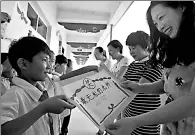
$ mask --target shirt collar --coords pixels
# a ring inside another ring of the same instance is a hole
[[[149,58],[148,56],[146,57],[145,57],[142,59],[138,61],[135,61],[135,63],[141,62],[139,63],[144,62],[150,59]]]
[[[31,84],[24,80],[20,78],[16,77],[14,77],[12,81],[13,81],[13,85],[15,85],[25,90],[25,91],[33,100],[38,101],[39,101],[40,96],[41,98],[42,92],[41,91]]]

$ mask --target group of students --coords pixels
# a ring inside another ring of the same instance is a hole
[[[59,115],[54,114],[59,114],[68,109],[72,109],[76,106],[69,102],[63,91],[56,82],[87,72],[97,70],[97,66],[89,66],[73,71],[66,73],[65,72],[67,62],[66,58],[62,55],[55,56],[57,60],[53,60],[53,53],[45,42],[35,37],[23,37],[18,40],[13,42],[10,46],[8,54],[8,59],[10,63],[12,68],[16,70],[18,76],[12,77],[12,84],[11,88],[4,93],[1,98],[1,128],[2,134],[16,135],[19,134],[34,135],[51,134],[51,135],[60,133],[61,134],[67,134],[66,128],[68,122],[70,118],[65,117],[62,126],[61,133],[59,130]],[[55,61],[55,67],[52,66],[54,62]]]
[[[97,47],[94,52],[96,59],[101,61],[100,65],[105,64],[116,77],[121,81],[120,86],[137,94],[136,96],[122,112],[122,117],[113,123],[105,125],[107,133],[114,135],[147,135],[151,134],[160,135],[195,135],[195,119],[194,115],[195,109],[195,83],[194,79],[195,75],[195,57],[193,57],[195,40],[195,5],[193,1],[152,1],[147,11],[146,16],[150,30],[150,36],[142,31],[133,32],[126,38],[126,44],[129,48],[131,56],[136,60],[129,64],[128,59],[122,55],[123,45],[117,40],[113,40],[107,46],[110,57],[118,61],[112,67],[109,60],[106,56],[105,52],[102,47]],[[64,94],[54,95],[42,102],[38,101],[43,92],[35,86],[40,82],[45,82],[49,72],[56,75],[51,69],[51,51],[45,42],[35,37],[24,37],[11,44],[9,49],[8,58],[11,65],[17,72],[17,77],[12,78],[12,86],[1,98],[2,105],[1,110],[1,127],[2,133],[11,135],[24,134],[33,135],[52,134],[50,127],[49,117],[51,113],[58,114],[62,113],[66,109],[73,109],[75,106],[69,103],[68,99]],[[88,66],[65,74],[61,74],[56,77],[52,76],[50,82],[55,82],[90,71],[98,71],[98,66]],[[167,94],[169,102],[164,105],[160,106],[160,94]],[[159,124],[163,124],[161,134],[159,131]],[[104,134],[99,132],[96,134]]]
[[[54,52],[50,50],[47,44],[38,38],[34,37],[27,36],[20,39],[11,43],[8,53],[1,53],[1,112],[1,128],[2,134],[15,134],[13,135],[22,134],[35,135],[49,134],[53,135],[54,134],[66,135],[68,132],[68,126],[70,119],[70,110],[76,106],[68,102],[68,99],[65,95],[58,82],[65,79],[78,75],[84,72],[88,72],[92,70],[97,70],[97,66],[90,66],[73,71],[72,63],[71,59],[67,59],[64,55],[57,55],[56,58]],[[1,23],[4,24],[10,21],[10,17],[7,13],[1,12]],[[62,115],[56,115],[54,114],[61,114]]]

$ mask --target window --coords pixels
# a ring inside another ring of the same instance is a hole
[[[34,31],[37,31],[42,37],[46,39],[47,31],[47,27],[35,11],[29,3],[28,4],[27,17],[30,19],[31,23],[30,25],[36,30]]]
[[[30,19],[31,23],[30,25],[36,30],[37,22],[38,19],[38,15],[37,14],[31,6],[32,5],[28,4],[27,17]]]
[[[46,39],[47,29],[46,25],[45,25],[41,19],[39,17],[38,27],[37,28],[37,32]]]

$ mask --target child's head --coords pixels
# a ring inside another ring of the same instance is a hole
[[[123,50],[123,45],[119,42],[121,41],[115,40],[111,40],[113,41],[110,41],[108,45],[107,44],[109,54],[112,58],[113,59],[117,59],[117,57],[121,55]]]
[[[1,53],[1,64],[3,65],[3,69],[2,76],[8,78],[12,78],[13,76],[13,69],[8,59],[8,53]]]
[[[50,60],[51,70],[54,70],[56,58],[55,55],[55,54],[51,49],[50,54]]]
[[[148,50],[147,52],[149,45],[149,35],[146,33],[142,31],[136,31],[138,32],[134,32],[129,35],[126,40],[126,44],[129,48],[131,56],[136,60],[140,60],[141,59],[147,55],[148,55]]]
[[[2,38],[5,36],[5,32],[7,28],[7,24],[11,21],[11,19],[10,15],[4,12],[1,12],[1,37],[2,35],[1,39]]]
[[[97,60],[104,60],[107,56],[106,55],[106,51],[101,47],[96,47],[94,51],[94,55]]]
[[[44,81],[47,76],[47,74],[45,74],[49,71],[50,67],[49,60],[49,56],[50,50],[46,43],[40,39],[35,37],[23,37],[18,40],[13,42],[12,43],[9,49],[8,57],[11,64],[18,74],[18,76],[26,80],[31,84],[36,82],[37,81]]]
[[[68,61],[67,66],[66,73],[71,72],[73,70],[73,66],[72,61],[71,59],[66,60]]]
[[[55,71],[61,74],[65,74],[66,72],[67,65],[68,61],[67,63],[67,58],[63,55],[58,55],[56,56],[55,67]]]

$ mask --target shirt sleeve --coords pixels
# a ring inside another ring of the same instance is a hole
[[[130,60],[126,57],[125,57],[121,60],[120,65],[120,67],[124,66],[128,66],[130,64]]]
[[[0,110],[1,114],[1,125],[7,122],[17,118],[18,117],[19,101],[17,93],[10,90],[11,91],[6,92],[1,98],[1,106]]]
[[[111,61],[109,59],[106,65],[107,66],[110,71],[111,69]]]
[[[52,78],[53,81],[56,82],[60,81],[60,77],[56,75],[53,75]]]
[[[151,82],[158,81],[158,80],[163,78],[162,77],[163,72],[162,68],[158,66],[154,68],[149,66],[146,66],[145,70],[144,68],[143,76],[141,76]]]

